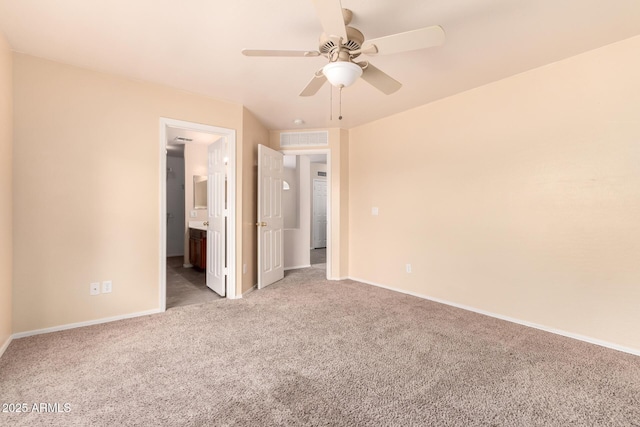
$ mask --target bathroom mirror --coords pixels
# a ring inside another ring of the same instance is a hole
[[[193,178],[194,198],[194,209],[207,209],[207,176],[199,176],[195,175]]]

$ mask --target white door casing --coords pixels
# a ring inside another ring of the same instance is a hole
[[[258,145],[258,210],[257,214],[258,242],[258,289],[261,289],[283,278],[284,274],[283,230],[282,193],[282,186],[284,170],[283,161],[283,154],[279,152],[262,145]]]
[[[228,266],[226,280],[227,284],[226,297],[231,299],[242,298],[236,288],[236,243],[235,239],[236,229],[236,131],[232,129],[161,117],[159,121],[159,192],[159,208],[160,242],[158,254],[159,258],[158,266],[159,286],[159,306],[158,311],[166,311],[166,295],[167,291],[166,274],[166,237],[167,233],[166,222],[166,198],[167,136],[169,128],[176,128],[199,132],[209,133],[217,135],[226,141],[226,145],[228,161],[227,166],[227,222],[226,262]]]
[[[227,154],[225,138],[221,138],[208,146],[208,182],[207,189],[208,193],[207,202],[208,215],[207,226],[207,252],[206,283],[208,287],[221,296],[226,296],[226,168],[226,160]]]
[[[313,179],[313,206],[312,221],[313,239],[312,244],[313,248],[323,248],[327,246],[327,181],[325,180]]]

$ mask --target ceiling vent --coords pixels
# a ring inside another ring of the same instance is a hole
[[[282,132],[280,135],[280,147],[298,147],[321,146],[328,146],[328,131],[309,131],[307,132]]]
[[[184,142],[182,143],[191,142],[193,141],[193,139],[179,136],[178,136],[177,135],[174,139],[174,141],[179,142]]]

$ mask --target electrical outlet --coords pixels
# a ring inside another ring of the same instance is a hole
[[[103,281],[102,284],[102,293],[111,293],[112,291],[112,282],[110,281]]]
[[[100,283],[98,282],[92,282],[94,283],[90,283],[90,295],[99,295],[100,293]]]
[[[412,268],[411,264],[406,264],[406,271],[407,273],[411,273],[412,272]]]
[[[190,217],[193,218],[197,218],[197,211],[193,210],[191,210],[190,213]]]

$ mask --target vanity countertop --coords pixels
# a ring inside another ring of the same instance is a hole
[[[207,226],[203,225],[205,221],[189,221],[188,225],[190,229],[191,228],[205,231],[207,230]]]

